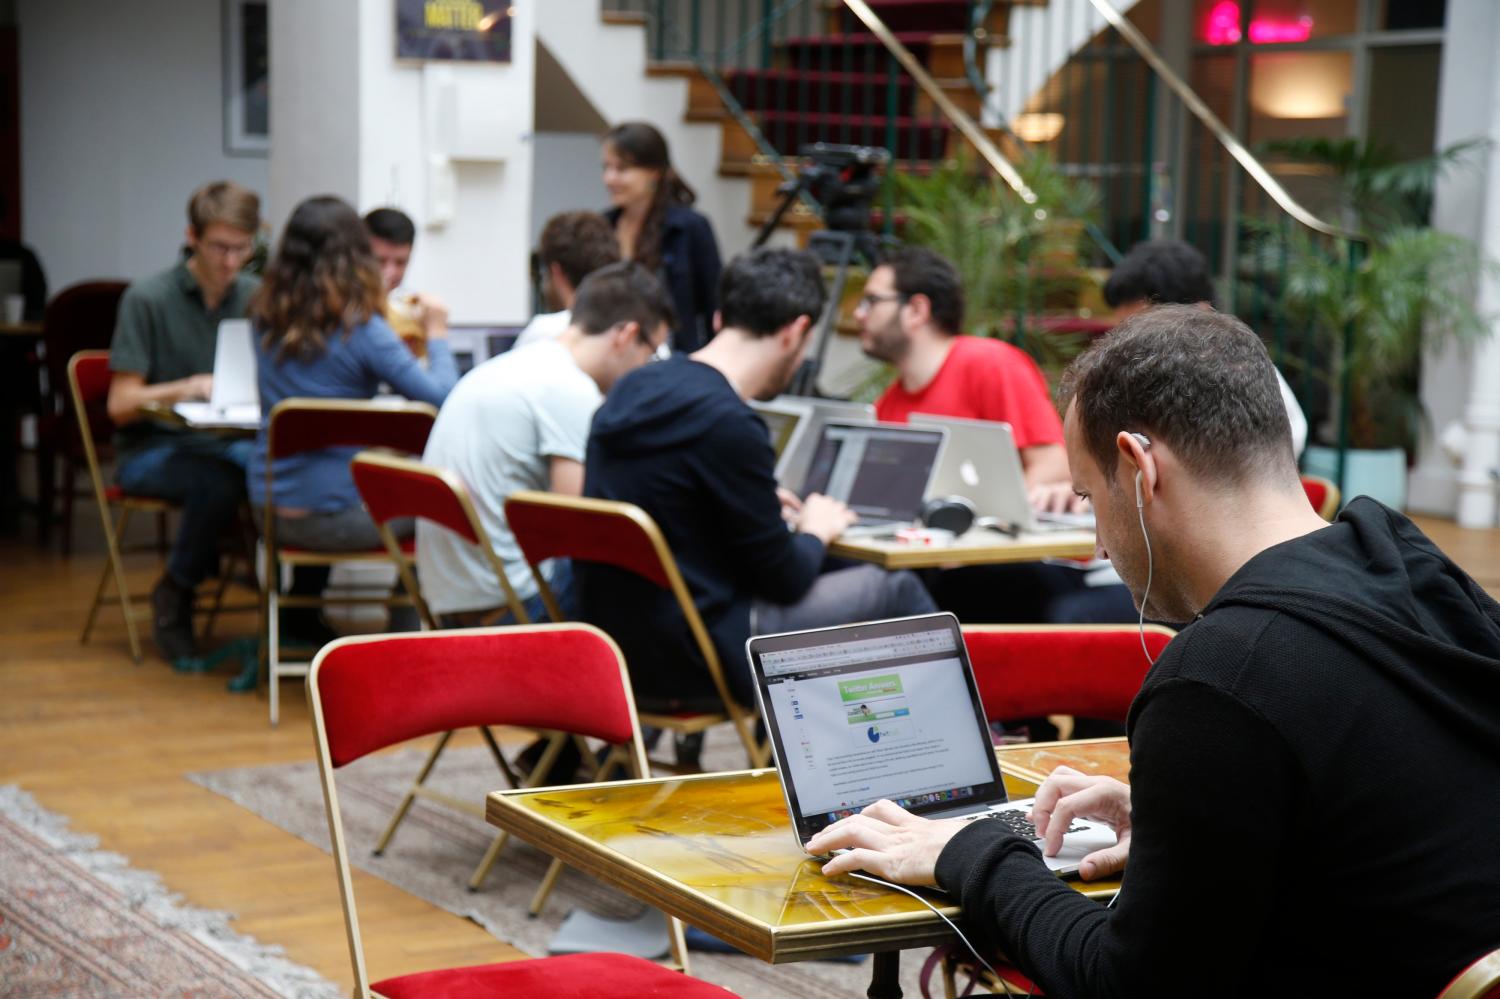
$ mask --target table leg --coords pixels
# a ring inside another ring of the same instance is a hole
[[[873,974],[871,983],[867,991],[867,999],[902,999],[903,993],[899,978],[900,950],[876,952],[873,956]]]

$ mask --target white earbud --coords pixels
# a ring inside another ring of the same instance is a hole
[[[1135,492],[1136,502],[1138,510],[1143,509],[1144,504],[1143,500],[1142,483],[1142,478],[1143,472],[1138,470],[1135,477]]]

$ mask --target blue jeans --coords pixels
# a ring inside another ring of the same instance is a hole
[[[570,559],[561,558],[552,560],[547,578],[565,621],[577,620],[577,601]],[[531,623],[543,623],[551,620],[539,593],[522,602]],[[476,612],[440,615],[440,625],[445,628],[466,627]],[[501,625],[515,623],[507,610],[495,623]]]
[[[127,492],[171,501],[181,508],[179,531],[168,559],[167,573],[180,588],[191,588],[216,572],[220,537],[233,522],[246,495],[245,469],[255,441],[196,435],[177,441],[164,442],[123,458],[116,472],[116,481]]]

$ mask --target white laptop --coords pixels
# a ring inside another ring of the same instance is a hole
[[[258,392],[257,367],[250,321],[242,319],[221,321],[217,331],[211,396],[208,401],[181,402],[174,405],[174,411],[192,427],[205,428],[221,427],[252,428],[259,426],[261,415]]]
[[[813,397],[781,395],[774,401],[779,404],[803,406],[808,412],[801,432],[780,455],[775,472],[778,482],[797,492],[797,487],[791,483],[800,483],[805,479],[822,424],[831,419],[870,421],[875,419],[874,405]]]
[[[983,707],[957,619],[951,614],[936,614],[752,638],[746,643],[761,712],[770,735],[776,765],[799,846],[830,824],[884,797],[923,817],[996,820],[1035,841],[1035,832],[1025,817],[1033,799],[1008,801]],[[1044,859],[1051,870],[1063,875],[1076,873],[1084,856],[1116,843],[1116,833],[1106,825],[1077,819],[1069,828],[1058,856]]]
[[[1000,527],[1008,526],[1023,532],[1070,530],[1092,530],[1095,525],[1093,514],[1051,514],[1037,512],[1029,503],[1023,469],[1010,425],[1006,423],[913,413],[908,419],[911,425],[946,429],[950,439],[932,481],[928,497],[960,496],[970,500],[981,518],[991,518]]]
[[[918,521],[930,482],[946,443],[946,429],[873,422],[832,420],[821,425],[805,479],[800,484],[787,486],[802,497],[817,492],[846,503],[859,517],[859,522],[843,533],[851,537],[886,533]]]

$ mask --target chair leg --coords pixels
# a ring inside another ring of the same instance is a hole
[[[224,602],[224,598],[231,578],[238,561],[238,556],[232,553],[226,559],[204,625],[202,637],[206,642],[211,637],[214,625]]]
[[[455,732],[450,730],[441,734],[423,765],[398,806],[372,852],[376,856],[382,855],[399,825],[405,818],[416,798],[419,791]]]
[[[274,728],[279,722],[279,689],[280,667],[279,632],[279,600],[276,586],[272,585],[269,590],[267,599],[265,652],[268,664],[269,700],[270,723]]]
[[[563,868],[563,862],[559,859],[554,859],[550,865],[530,903],[528,909],[529,914],[534,917],[539,915]]]
[[[681,973],[685,975],[691,975],[689,963],[688,948],[686,943],[683,925],[676,917],[668,917],[668,928],[670,944],[670,954],[673,962]]]
[[[505,758],[498,743],[489,727],[481,726],[479,730],[490,750],[499,768],[512,788],[519,788],[521,784],[520,780],[510,763]]]
[[[107,515],[103,517],[107,555],[107,561],[104,567],[80,637],[80,644],[86,644],[97,617],[98,609],[102,605],[110,574],[114,576],[118,600],[122,610],[132,657],[137,666],[144,662],[135,622],[134,609],[129,598],[129,591],[124,572],[123,560],[118,549],[118,538],[123,535],[129,521],[130,511],[128,507],[121,507],[116,524],[110,525]]]
[[[495,836],[470,878],[467,885],[468,890],[472,892],[478,891],[485,879],[496,862],[501,851],[508,841],[509,833],[502,831]]]

